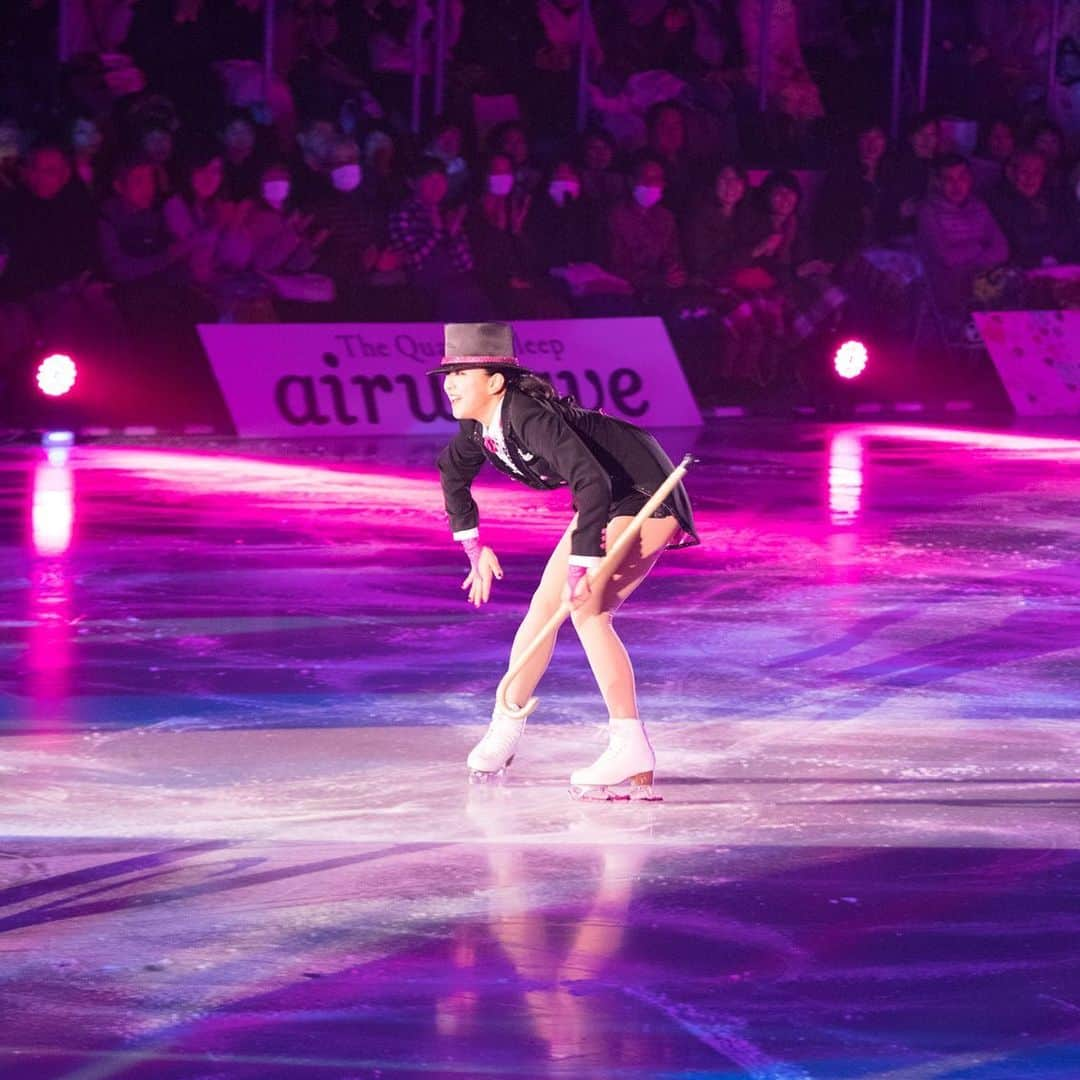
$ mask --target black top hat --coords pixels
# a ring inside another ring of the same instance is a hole
[[[515,354],[512,329],[508,324],[496,322],[447,324],[444,328],[444,362],[427,374],[441,374],[473,368],[507,371],[527,371],[519,364]]]

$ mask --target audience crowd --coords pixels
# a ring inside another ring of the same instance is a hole
[[[273,80],[263,83],[261,0],[88,0],[57,43],[54,3],[15,0],[0,68],[0,366],[33,349],[71,339],[104,349],[123,341],[164,357],[190,347],[198,322],[470,320],[657,314],[666,320],[695,391],[706,402],[733,383],[767,386],[786,375],[789,358],[847,317],[899,333],[924,303],[945,335],[963,337],[973,307],[1072,304],[1075,278],[1045,272],[1080,261],[1080,179],[1067,137],[1029,92],[1033,76],[1014,57],[997,67],[974,27],[944,26],[956,39],[933,87],[938,108],[912,119],[894,146],[882,121],[889,3],[821,1],[805,8],[842,14],[831,37],[808,16],[797,26],[792,3],[775,2],[765,112],[758,111],[759,0],[595,0],[586,25],[576,0],[449,0],[444,31],[448,54],[444,111],[411,132],[414,44],[420,42],[419,88],[430,103],[435,33],[430,0],[279,0]],[[582,27],[589,76],[588,127],[574,131]]]

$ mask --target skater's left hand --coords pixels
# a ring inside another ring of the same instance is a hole
[[[462,590],[468,590],[468,601],[476,607],[487,602],[490,598],[493,579],[502,579],[503,572],[496,555],[490,547],[485,546],[481,549],[475,565],[461,586]]]

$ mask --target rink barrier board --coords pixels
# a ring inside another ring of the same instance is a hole
[[[442,388],[442,376],[425,374],[442,361],[443,324],[421,323],[373,324],[201,324],[198,334],[239,436],[289,436],[446,434],[458,428]],[[524,367],[549,377],[560,394],[571,394],[582,406],[647,427],[698,427],[703,421],[665,327],[659,318],[521,321],[514,324],[517,357]]]

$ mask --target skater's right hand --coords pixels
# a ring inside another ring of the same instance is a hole
[[[461,586],[462,590],[468,590],[468,601],[477,607],[486,602],[490,599],[492,581],[496,578],[502,580],[503,572],[495,554],[490,547],[484,546],[481,551],[475,566],[470,572]]]

